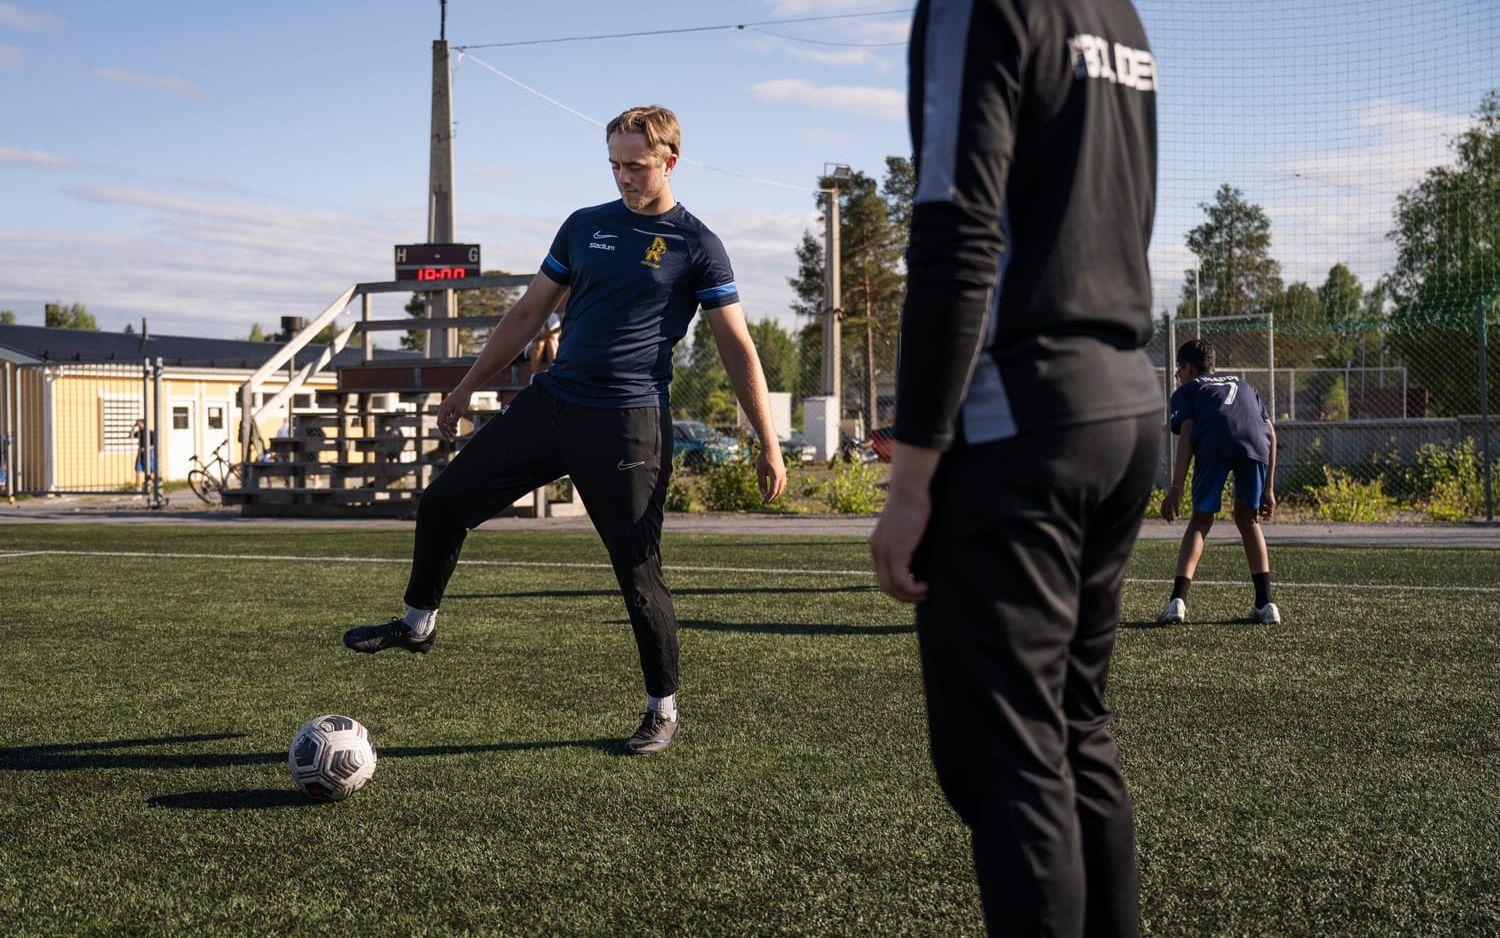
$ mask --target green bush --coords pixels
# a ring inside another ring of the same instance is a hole
[[[734,460],[708,467],[702,475],[702,497],[709,511],[745,511],[764,507],[754,463],[748,460]]]
[[[1313,503],[1312,513],[1318,520],[1356,522],[1378,522],[1388,518],[1393,508],[1393,500],[1385,494],[1382,481],[1378,478],[1367,481],[1361,481],[1346,471],[1324,467],[1324,483],[1310,488],[1307,493]]]
[[[1458,479],[1446,479],[1437,483],[1430,494],[1424,507],[1429,520],[1443,522],[1453,522],[1470,520],[1483,511],[1483,486],[1476,480],[1468,484]]]
[[[696,510],[695,492],[696,486],[686,473],[682,458],[678,456],[673,459],[673,469],[665,499],[665,510],[673,512],[691,512]]]
[[[1327,454],[1320,438],[1314,438],[1295,466],[1286,468],[1280,472],[1277,488],[1278,498],[1286,498],[1296,501],[1312,501],[1312,490],[1323,483],[1326,473],[1330,466]]]
[[[1477,453],[1472,438],[1455,445],[1425,444],[1417,449],[1413,473],[1415,496],[1425,501],[1424,509],[1431,521],[1458,521],[1471,519],[1483,510],[1483,485],[1480,467],[1481,460]]]
[[[880,510],[885,499],[879,485],[881,472],[872,465],[854,462],[843,464],[834,476],[823,485],[822,494],[830,510],[841,513],[870,514]]]

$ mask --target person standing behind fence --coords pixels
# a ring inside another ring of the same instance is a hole
[[[147,491],[152,484],[156,473],[157,458],[156,435],[155,430],[147,430],[144,419],[137,419],[134,424],[132,434],[137,439],[137,455],[135,466],[136,481],[135,486],[137,491]]]
[[[1137,935],[1140,924],[1133,813],[1103,696],[1127,561],[1148,502],[1158,456],[1162,400],[1157,374],[1142,350],[1152,334],[1147,253],[1155,207],[1155,61],[1130,0],[921,0],[912,32],[909,104],[917,171],[910,240],[889,500],[870,543],[881,589],[916,608],[932,756],[942,790],[968,828],[986,923],[994,935]]]
[[[1172,395],[1169,408],[1170,431],[1183,437],[1175,460],[1172,481],[1159,508],[1167,522],[1176,518],[1190,461],[1194,463],[1191,517],[1179,550],[1173,593],[1156,621],[1159,625],[1180,624],[1187,618],[1186,598],[1209,531],[1222,505],[1222,493],[1229,475],[1234,477],[1233,519],[1240,533],[1256,595],[1248,621],[1259,624],[1280,624],[1281,616],[1271,594],[1269,552],[1257,517],[1271,518],[1276,506],[1274,491],[1276,439],[1273,423],[1254,388],[1242,377],[1214,374],[1216,352],[1211,342],[1191,339],[1176,351],[1176,373],[1180,386]]]

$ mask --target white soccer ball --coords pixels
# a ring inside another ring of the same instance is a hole
[[[289,748],[288,762],[294,781],[300,789],[313,798],[324,801],[337,801],[350,797],[366,784],[375,773],[377,758],[376,748],[367,729],[355,719],[344,715],[328,714],[314,718],[298,731]]]

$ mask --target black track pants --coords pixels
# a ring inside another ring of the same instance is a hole
[[[917,615],[933,759],[941,787],[972,833],[974,860],[987,922],[992,934],[1133,936],[1139,932],[1133,815],[1103,694],[1118,621],[1120,591],[1156,469],[1161,417],[1154,415],[1027,433],[1001,442],[957,447],[944,455],[933,485],[933,515],[919,555],[919,569],[931,588]]]
[[[659,697],[675,693],[678,686],[678,625],[672,598],[661,571],[660,546],[664,502],[671,470],[672,438],[669,412],[657,407],[620,409],[579,407],[561,401],[535,384],[520,393],[506,412],[484,425],[420,497],[412,569],[404,601],[414,608],[437,609],[468,532],[530,491],[566,475],[570,476],[607,551],[626,602],[649,694]]]

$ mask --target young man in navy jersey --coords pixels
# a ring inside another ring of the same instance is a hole
[[[734,390],[762,444],[756,468],[764,501],[778,499],[785,485],[785,469],[770,416],[765,379],[745,322],[729,260],[718,237],[674,199],[669,181],[680,152],[680,127],[671,110],[654,106],[629,109],[607,125],[609,159],[621,200],[575,211],[564,223],[526,292],[492,333],[473,366],[439,408],[438,429],[451,437],[473,391],[513,360],[534,337],[566,291],[566,307],[557,355],[501,416],[482,427],[421,496],[405,616],[348,631],[343,640],[354,651],[372,653],[393,647],[426,654],[435,643],[437,610],[467,533],[521,496],[564,475],[571,477],[607,550],[628,610],[649,696],[645,717],[624,747],[631,754],[661,753],[678,735],[678,622],[661,566],[660,537],[674,447],[668,393],[673,351],[700,305],[705,311]]]
[[[1271,596],[1269,555],[1258,517],[1269,518],[1275,511],[1274,483],[1276,440],[1273,424],[1252,385],[1237,376],[1214,374],[1215,348],[1204,340],[1191,340],[1178,348],[1176,360],[1179,387],[1170,398],[1170,430],[1183,438],[1174,465],[1172,482],[1161,504],[1161,516],[1169,522],[1176,517],[1190,460],[1194,462],[1191,518],[1180,548],[1172,595],[1157,620],[1158,624],[1178,624],[1186,620],[1186,597],[1207,536],[1222,505],[1222,493],[1228,476],[1234,475],[1233,518],[1240,533],[1255,590],[1254,604],[1248,619],[1257,624],[1280,624],[1280,613]]]

